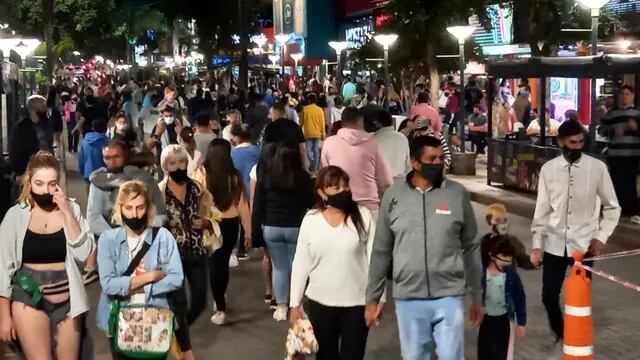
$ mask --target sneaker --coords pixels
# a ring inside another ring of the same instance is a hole
[[[216,312],[210,319],[212,323],[217,325],[221,326],[226,324],[226,316],[225,312],[224,312],[218,311],[220,312]]]
[[[230,268],[235,268],[239,266],[239,264],[238,257],[234,254],[232,254],[230,258],[229,265]]]
[[[277,304],[276,300],[274,299],[272,299],[269,304],[269,308],[272,310],[276,310],[278,305]]]
[[[243,251],[237,253],[237,259],[241,261],[249,260],[250,258],[249,254],[247,252]]]
[[[640,215],[635,215],[630,218],[631,223],[635,224],[640,225]]]
[[[286,305],[277,305],[277,307],[273,315],[273,319],[278,322],[282,322],[287,320],[288,310],[288,306]]]

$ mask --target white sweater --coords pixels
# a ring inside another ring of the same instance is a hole
[[[307,298],[326,306],[339,307],[349,307],[365,305],[365,292],[368,280],[369,263],[375,232],[376,225],[371,213],[367,208],[359,207],[363,220],[366,232],[361,239],[352,221],[348,220],[348,225],[342,224],[334,228],[326,220],[319,210],[310,210],[302,221],[292,270],[291,284],[290,307],[300,307],[307,282],[306,293]]]

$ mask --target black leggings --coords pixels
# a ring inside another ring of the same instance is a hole
[[[175,314],[178,327],[175,331],[176,338],[180,346],[181,351],[188,351],[192,349],[189,332],[189,326],[192,325],[202,312],[206,305],[206,296],[207,284],[206,280],[207,264],[207,258],[204,256],[198,259],[188,260],[182,260],[182,265],[185,278],[185,282],[181,288],[175,291],[172,295],[173,299],[172,308]],[[188,282],[191,302],[189,307],[186,289],[186,282]]]
[[[319,347],[319,351],[316,355],[316,360],[360,360],[364,359],[367,339],[369,330],[366,325],[364,316],[365,310],[364,306],[348,307],[331,307],[309,300],[306,309],[310,320],[314,329],[314,333],[318,342]]]
[[[478,355],[478,360],[505,360],[507,359],[511,330],[510,319],[507,313],[501,316],[493,316],[485,315],[479,330],[477,347]]]
[[[216,251],[209,257],[210,284],[217,311],[226,311],[226,304],[225,295],[229,280],[229,260],[238,238],[240,224],[239,217],[224,219],[220,222],[220,227],[223,240],[222,247]]]

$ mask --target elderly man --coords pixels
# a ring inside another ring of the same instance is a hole
[[[29,159],[40,150],[53,151],[53,135],[51,127],[47,117],[47,107],[45,98],[36,94],[27,99],[27,117],[15,124],[11,134],[10,149],[10,160],[17,177],[21,177],[26,170]]]

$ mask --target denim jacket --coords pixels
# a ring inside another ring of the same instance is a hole
[[[31,206],[27,204],[17,204],[8,210],[0,226],[0,274],[0,297],[10,299],[12,294],[12,278],[15,272],[22,267],[22,254],[24,239],[31,217]],[[74,201],[69,201],[69,206],[79,223],[81,232],[77,239],[70,239],[66,227],[63,227],[67,243],[67,255],[65,259],[65,267],[69,283],[70,307],[69,315],[74,318],[90,310],[89,300],[85,289],[81,271],[88,257],[95,248],[94,235],[90,232],[88,223],[81,214],[80,208]]]
[[[527,322],[526,305],[526,296],[522,282],[518,274],[515,269],[511,267],[506,267],[504,271],[506,275],[505,286],[505,301],[507,308],[507,313],[511,319],[516,319],[519,326],[525,326]],[[486,268],[484,268],[482,279],[483,295],[483,303],[486,295],[486,286],[487,282],[486,275]]]
[[[97,326],[104,331],[108,331],[108,322],[111,306],[109,296],[129,296],[132,276],[122,276],[130,264],[129,253],[126,231],[124,227],[120,227],[103,232],[99,239],[98,246],[98,266],[102,291],[100,297],[97,313]],[[145,304],[161,307],[169,308],[167,294],[182,287],[183,279],[183,271],[179,253],[175,239],[168,230],[161,228],[158,232],[156,239],[152,239],[151,227],[143,232],[144,240],[151,245],[143,258],[145,271],[161,270],[166,274],[163,279],[155,283],[144,286]],[[127,301],[121,303],[126,306]]]

